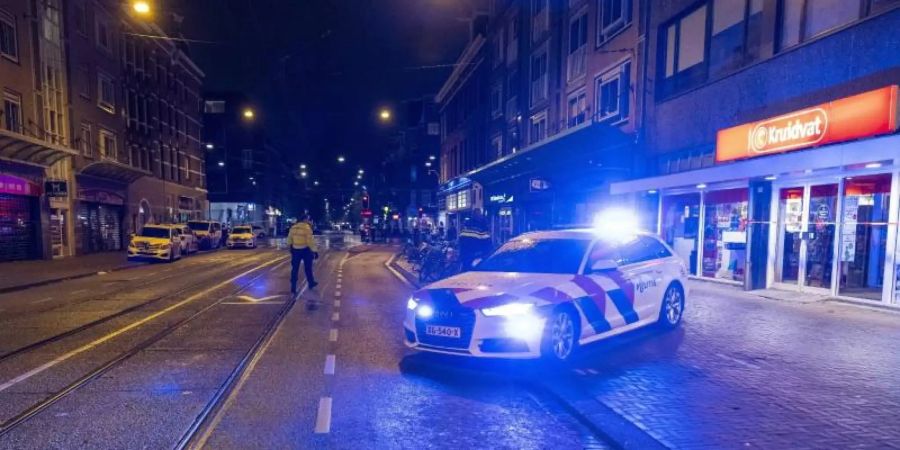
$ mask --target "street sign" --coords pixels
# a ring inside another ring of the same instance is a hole
[[[44,186],[44,190],[47,196],[53,198],[64,198],[68,196],[67,181],[45,181]]]

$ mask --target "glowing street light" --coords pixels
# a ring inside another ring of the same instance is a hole
[[[307,173],[306,171],[302,171],[300,174],[302,178],[306,178],[307,177]]]
[[[365,173],[363,169],[359,169],[358,172],[358,174],[363,174]]]
[[[252,109],[248,108],[245,108],[242,114],[245,119],[252,119],[255,117],[255,113]]]
[[[354,186],[359,186],[359,182],[358,181],[354,181]]]
[[[223,167],[225,166],[225,162],[223,161],[219,161],[218,164],[219,167]]]
[[[379,118],[384,122],[388,121],[391,119],[392,115],[391,111],[389,109],[383,108],[379,113]]]
[[[132,7],[135,12],[141,15],[146,15],[150,14],[151,10],[150,4],[146,1],[142,0],[137,0],[132,3]]]
[[[344,163],[346,161],[345,157],[341,155],[337,157],[337,161],[340,163]]]
[[[214,145],[212,143],[208,143],[205,145],[206,149],[210,150],[214,149]]]
[[[432,162],[433,161],[436,159],[436,156],[434,155],[430,155],[429,158]]]
[[[305,164],[300,164],[300,169],[303,170],[307,169],[307,165]]]
[[[357,174],[357,179],[360,180],[364,177],[360,174],[358,176]]]
[[[317,180],[316,180],[313,182],[314,186],[318,186],[319,185],[319,181]],[[327,203],[327,198],[326,201]]]
[[[432,165],[433,164],[429,161],[428,160],[425,164],[426,167],[431,167]]]

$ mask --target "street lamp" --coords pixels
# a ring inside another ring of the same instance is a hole
[[[431,167],[432,165],[433,164],[429,161],[425,163],[426,168],[427,167]]]
[[[344,158],[346,157],[342,156],[343,155],[337,157],[337,161],[340,163],[344,163],[346,159]]]
[[[307,173],[306,171],[302,171],[300,174],[302,178],[306,178],[307,177]]]
[[[436,158],[436,156],[434,155],[430,155],[429,158],[429,160],[434,161]]]
[[[358,171],[358,175],[359,173],[360,175],[365,173],[363,169],[359,169]]]
[[[255,117],[255,113],[252,109],[248,108],[245,108],[242,114],[245,119],[251,120]]]
[[[219,161],[218,164],[219,167],[223,167],[225,166],[225,162],[223,161]]]
[[[314,186],[318,186],[319,185],[319,181],[317,180],[316,180],[313,182]],[[327,199],[326,200],[327,202]]]
[[[380,118],[382,122],[386,122],[390,120],[392,116],[392,114],[390,110],[386,108],[383,108],[379,113],[379,118]]]
[[[137,13],[141,15],[146,15],[150,14],[151,10],[151,6],[147,1],[141,0],[137,0],[132,3],[132,9]]]
[[[359,182],[358,181],[354,181],[354,186],[359,186]]]
[[[305,164],[300,164],[300,169],[303,170],[307,169],[307,165]]]
[[[206,149],[210,150],[214,149],[214,145],[212,143],[208,143],[205,145]]]
[[[360,180],[364,177],[360,174],[358,176],[357,174],[357,179]]]

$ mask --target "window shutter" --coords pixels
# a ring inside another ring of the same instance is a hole
[[[631,62],[626,62],[621,68],[619,88],[620,86],[619,100],[620,98],[619,112],[620,118],[625,119],[629,118],[630,106],[631,74]]]

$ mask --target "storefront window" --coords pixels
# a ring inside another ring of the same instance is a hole
[[[700,193],[691,193],[682,195],[668,196],[664,197],[662,203],[662,221],[661,233],[663,238],[688,265],[690,269],[690,273],[695,275],[698,273],[697,266],[697,259],[700,206]]]
[[[834,243],[836,223],[837,193],[838,187],[836,183],[826,185],[815,185],[810,187],[810,201],[808,217],[807,252],[806,275],[805,284],[810,287],[831,288],[832,271],[834,258]]]
[[[705,196],[704,238],[702,276],[735,281],[743,281],[745,274],[746,248],[746,234],[748,214],[748,190],[744,188],[709,192]]]
[[[840,275],[839,294],[842,295],[880,300],[882,295],[884,267],[885,262],[891,180],[891,174],[870,175],[846,180],[843,201],[842,225],[840,240]]]
[[[799,262],[802,238],[801,233],[803,226],[802,222],[804,187],[782,188],[779,197],[780,227],[781,231],[780,235],[781,263],[776,268],[776,280],[783,282],[797,282],[799,278]]]

